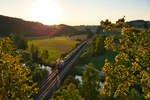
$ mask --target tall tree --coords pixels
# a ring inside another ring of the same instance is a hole
[[[48,59],[49,54],[48,50],[43,50],[42,56],[46,59]]]
[[[105,51],[104,44],[105,37],[102,35],[98,35],[96,34],[93,38],[91,42],[87,51],[91,56],[95,56],[102,55],[104,52]]]
[[[102,55],[104,52],[105,51],[104,44],[105,37],[102,35],[96,35],[96,39],[95,48],[95,54],[98,55]]]
[[[49,54],[48,50],[43,50],[40,57],[42,61],[43,64],[48,65],[49,64],[49,60],[48,57],[49,59]]]
[[[89,64],[85,66],[85,71],[83,72],[82,81],[81,88],[81,92],[82,96],[86,99],[84,100],[99,100],[99,96],[100,82],[98,74],[98,71],[93,68],[93,64]]]
[[[38,62],[39,60],[39,49],[37,47],[32,44],[30,48],[31,54],[32,54],[32,58],[34,62]]]
[[[108,49],[112,49],[115,51],[119,52],[119,54],[115,57],[115,61],[113,63],[109,62],[106,60],[105,64],[102,70],[106,75],[106,80],[104,84],[104,90],[105,94],[115,96],[113,97],[125,96],[129,95],[132,89],[134,89],[140,93],[140,94],[146,98],[150,98],[150,42],[148,39],[148,34],[146,30],[140,31],[141,30],[137,30],[133,27],[129,27],[125,21],[124,17],[123,19],[119,19],[115,24],[110,24],[112,23],[107,20],[108,21],[102,21],[101,24],[102,25],[106,27],[106,29],[120,28],[121,30],[120,38],[119,39],[118,38],[119,42],[114,41],[115,36],[108,37],[106,38],[105,43],[105,47]]]
[[[19,49],[23,49],[24,50],[28,48],[27,40],[23,35],[17,34],[13,33],[15,34],[10,34],[9,36],[12,41],[13,41],[16,48]]]
[[[16,54],[16,52],[12,45],[13,45],[12,41],[8,38],[3,38],[5,39],[0,39],[0,100],[20,100],[18,99],[25,100],[29,100],[31,95],[37,91],[36,87],[35,89],[35,83],[34,85],[31,79],[30,72],[30,71],[27,67],[23,67],[21,63],[20,62],[20,56]]]

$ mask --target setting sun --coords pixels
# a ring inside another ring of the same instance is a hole
[[[37,21],[42,22],[44,24],[55,24],[59,23],[59,20],[60,22],[62,12],[60,7],[59,4],[58,4],[55,2],[51,0],[40,0],[36,2],[35,2],[32,7],[31,12],[32,18]]]

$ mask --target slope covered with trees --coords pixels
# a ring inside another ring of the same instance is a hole
[[[41,24],[43,23],[35,22],[27,21],[17,18],[9,17],[0,15],[0,36],[7,36],[11,34],[11,33],[16,34],[21,34],[25,36],[42,36],[46,37],[56,35],[56,36],[61,35],[69,35],[74,34],[78,32],[74,27],[62,24],[60,25],[50,25],[52,26]]]
[[[0,34],[5,36],[10,34],[12,33],[21,34],[27,36],[47,36],[53,29],[52,25],[51,27],[46,25],[40,24],[42,23],[35,22],[25,21],[21,19],[17,18],[15,18],[4,16],[1,15],[0,18]]]
[[[132,21],[126,23],[129,24],[131,26],[133,26],[137,28],[150,28],[150,21],[139,20],[136,20]]]

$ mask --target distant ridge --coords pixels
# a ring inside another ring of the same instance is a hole
[[[25,35],[26,36],[46,36],[50,34],[50,33],[53,29],[53,27],[51,26],[45,25],[38,22],[25,21],[21,19],[17,18],[10,17],[6,16],[0,15],[0,34],[3,35],[8,35],[12,33],[21,34]]]
[[[25,36],[45,36],[43,37],[58,35],[63,35],[76,34],[74,33],[78,32],[74,27],[62,24],[60,25],[45,25],[41,23],[38,22],[26,21],[19,18],[15,18],[6,16],[0,15],[0,36],[7,36],[12,33],[21,34]]]
[[[138,20],[135,20],[127,22],[130,26],[133,26],[137,28],[146,28],[144,27],[150,28],[150,21]]]
[[[55,36],[61,36],[63,35],[68,36],[74,34],[78,34],[79,32],[80,31],[85,29],[89,29],[93,32],[97,32],[96,31],[99,26],[100,25],[87,25],[73,26],[69,26],[64,24],[56,25],[45,25],[39,22],[26,21],[22,19],[18,18],[11,17],[0,15],[0,36],[7,36],[12,33],[21,34],[25,36],[40,36],[44,37]],[[150,27],[150,21],[139,20],[136,20],[127,22],[130,26],[134,26],[138,28],[144,28],[146,25],[149,29]]]

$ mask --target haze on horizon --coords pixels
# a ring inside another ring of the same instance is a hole
[[[25,20],[42,22],[41,23],[50,25],[57,24],[79,25],[98,25],[101,20],[109,19],[114,22],[115,21],[119,18],[126,16],[126,20],[128,21],[133,20],[137,20],[141,19],[150,21],[150,0],[1,0],[0,3],[0,15],[3,15],[13,17],[21,18]]]

